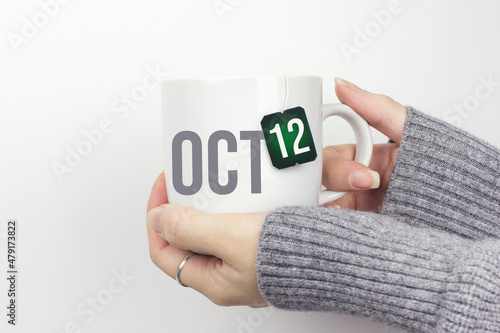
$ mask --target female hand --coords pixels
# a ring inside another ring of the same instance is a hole
[[[184,206],[168,204],[165,180],[165,176],[162,172],[154,183],[147,206],[148,236],[150,255],[154,263],[167,274],[175,279],[178,267],[181,262],[191,251],[205,254],[192,256],[181,270],[180,281],[184,284],[202,293],[213,302],[218,305],[230,306],[235,305],[248,305],[254,307],[260,307],[267,306],[267,302],[262,297],[257,285],[255,266],[260,231],[264,222],[266,213],[239,214],[205,214]]]
[[[254,307],[259,307],[268,305],[258,290],[255,266],[260,232],[267,213],[237,214],[205,214],[184,206],[168,204],[164,174],[161,174],[154,183],[147,206],[148,237],[151,258],[156,265],[171,277],[175,278],[179,265],[190,252],[203,253],[191,257],[182,269],[180,276],[182,283],[200,292],[217,305],[248,305]],[[402,137],[406,114],[406,108],[386,96],[371,94],[345,81],[336,79],[336,93],[341,102],[350,106],[370,124],[393,140],[394,144],[375,145],[370,168],[353,161],[355,145],[347,145],[327,147],[324,151],[323,184],[329,189],[339,191],[353,191],[330,205],[339,205],[344,208],[377,211],[382,203],[390,178]],[[378,185],[378,174],[380,174],[380,188],[364,191]],[[371,168],[378,173],[369,172]]]
[[[391,139],[395,143],[380,144],[374,145],[372,157],[369,168],[359,163],[353,161],[355,153],[355,145],[347,145],[331,146],[324,148],[323,173],[322,182],[327,189],[338,191],[350,191],[347,195],[336,201],[325,205],[330,206],[336,205],[345,208],[366,211],[379,212],[387,190],[396,160],[403,134],[406,117],[406,108],[389,97],[384,95],[379,95],[363,90],[351,83],[337,78],[335,88],[337,96],[341,103],[348,105],[370,124],[374,128]]]

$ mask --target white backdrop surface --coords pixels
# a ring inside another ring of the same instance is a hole
[[[367,0],[350,1],[316,0],[191,0],[100,1],[92,0],[0,0],[0,310],[0,332],[400,332],[395,329],[363,319],[331,314],[282,312],[275,309],[219,308],[191,289],[181,288],[150,262],[145,229],[145,208],[151,185],[163,167],[159,81],[172,77],[271,74],[312,74],[324,77],[324,102],[335,102],[333,78],[338,75],[368,90],[381,93],[456,124],[499,147],[500,83],[499,3],[495,1]],[[16,326],[8,325],[7,221],[17,219],[16,250]],[[338,127],[335,131],[327,131],[325,140],[330,144],[353,139],[349,130]],[[383,136],[375,133],[375,141],[385,141]]]

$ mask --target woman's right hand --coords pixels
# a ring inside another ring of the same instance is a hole
[[[372,159],[368,167],[353,161],[355,152],[355,145],[345,145],[331,146],[324,148],[323,176],[322,183],[328,189],[338,191],[350,191],[347,195],[336,201],[326,204],[326,206],[337,205],[344,208],[366,211],[379,212],[385,196],[396,160],[403,134],[407,114],[406,107],[396,102],[388,96],[375,94],[363,90],[351,83],[337,78],[334,83],[337,96],[341,103],[348,105],[369,123],[373,127],[391,139],[395,143],[379,144],[374,145]]]

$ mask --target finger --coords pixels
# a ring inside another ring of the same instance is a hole
[[[173,246],[184,249],[216,256],[232,264],[236,264],[234,258],[250,255],[257,250],[259,232],[265,219],[265,213],[239,214],[205,214],[184,206],[171,204],[162,206],[151,211],[148,216],[148,222],[150,226]]]
[[[147,229],[150,253],[153,260],[158,267],[173,279],[176,279],[177,270],[180,264],[190,251],[172,246],[169,243],[150,227],[148,222]],[[147,206],[148,220],[159,218],[161,217],[161,209],[154,209],[169,203],[166,190],[165,176],[162,172],[154,182],[148,202]],[[190,286],[194,289],[199,290],[200,281],[196,281],[194,277],[203,275],[200,273],[202,267],[207,267],[207,263],[211,260],[210,257],[202,256],[194,256],[200,258],[190,258],[185,264],[180,273],[180,281],[185,285]]]
[[[225,306],[249,304],[245,299],[246,288],[235,287],[231,277],[236,275],[236,271],[227,263],[216,257],[204,255],[196,254],[186,260],[179,273],[179,282],[186,286],[198,291],[207,297],[216,304]],[[175,280],[181,263],[192,252],[183,250],[170,246],[167,255],[163,259],[162,265],[164,272]],[[262,302],[256,305],[263,306]]]
[[[217,257],[197,254],[190,257],[184,264],[179,274],[179,280],[182,284],[198,291],[204,294],[206,294],[217,285],[212,277],[216,275],[218,265],[222,265],[222,260]],[[165,272],[174,279],[176,279],[178,269],[183,260],[192,252],[186,251],[184,256],[184,252],[181,256],[174,255],[169,257],[169,264],[165,266],[169,272]]]
[[[154,182],[147,205],[147,211],[148,213],[154,208],[164,204],[168,203],[168,199],[166,190],[165,177],[164,173],[161,173]],[[168,243],[149,227],[147,227],[148,240],[150,253],[152,258],[157,256],[158,253],[164,248],[169,245]]]
[[[179,279],[183,284],[199,291],[203,290],[203,281],[206,275],[207,269],[216,262],[220,261],[220,259],[214,257],[202,255],[195,255],[187,260],[181,270],[179,275]],[[155,263],[160,269],[173,279],[176,279],[177,271],[182,262],[191,251],[185,250],[171,246],[167,246],[162,251],[162,255],[157,257]]]
[[[340,146],[334,146],[326,147],[323,152],[323,168],[322,183],[327,189],[338,191],[365,190],[378,188],[380,184],[380,176],[377,172],[360,163],[353,161],[355,150],[355,145],[342,145]]]
[[[168,199],[166,189],[165,174],[162,172],[157,178],[153,184],[149,199],[147,205],[147,212],[154,208],[164,204],[168,203]]]
[[[362,117],[373,127],[394,141],[399,144],[403,136],[404,127],[407,113],[406,108],[389,97],[384,95],[374,94],[367,91],[363,90],[351,83],[342,79],[336,78],[335,90],[340,102],[349,106],[354,110]]]
[[[192,253],[191,251],[180,249],[173,246],[168,246],[163,251],[162,256],[159,257],[156,263],[160,269],[173,279],[176,279],[177,270],[184,259],[188,254]],[[193,278],[202,275],[202,267],[206,267],[207,261],[208,259],[213,257],[201,255],[195,255],[187,260],[181,270],[179,277],[180,281],[185,285],[198,290],[200,284]]]

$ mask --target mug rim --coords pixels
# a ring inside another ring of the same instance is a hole
[[[191,82],[195,82],[210,83],[224,81],[244,80],[255,79],[279,79],[283,78],[296,79],[316,79],[322,81],[322,77],[318,75],[286,75],[246,75],[224,76],[203,76],[195,77],[197,76],[189,77],[182,77],[172,78],[166,79],[161,82],[162,84],[169,83]]]

